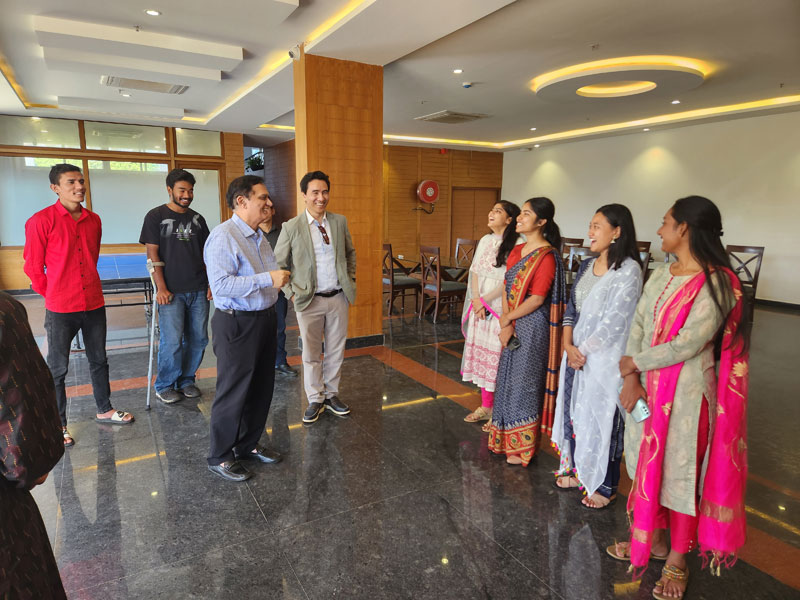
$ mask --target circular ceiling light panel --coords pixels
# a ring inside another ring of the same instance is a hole
[[[714,69],[709,63],[695,59],[675,56],[648,55],[607,59],[569,66],[537,76],[530,83],[531,89],[543,100],[562,102],[571,100],[624,97],[643,93],[674,98],[681,93],[699,86]]]

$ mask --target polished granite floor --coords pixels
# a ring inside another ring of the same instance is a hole
[[[75,599],[180,598],[414,599],[649,598],[660,568],[652,565],[641,582],[633,582],[624,565],[605,556],[604,546],[626,536],[624,501],[601,513],[580,508],[575,494],[557,492],[550,486],[557,459],[544,449],[525,470],[488,454],[485,434],[462,419],[478,399],[474,389],[459,382],[461,336],[456,321],[433,324],[410,317],[385,319],[386,346],[347,352],[340,395],[354,409],[349,419],[326,414],[310,428],[300,422],[305,403],[300,379],[278,379],[265,439],[286,456],[280,465],[254,465],[255,476],[243,485],[224,482],[207,471],[208,419],[214,392],[214,358],[209,349],[199,375],[203,398],[166,407],[154,399],[153,410],[145,412],[147,349],[143,324],[132,309],[109,309],[111,374],[114,406],[135,412],[135,426],[116,427],[96,425],[85,357],[74,353],[68,380],[70,429],[77,441],[35,495],[48,528],[68,596]],[[787,368],[785,357],[799,355],[800,313],[758,309],[753,343],[749,440],[751,476],[748,489],[749,541],[734,569],[713,578],[694,556],[687,599],[800,598],[800,449],[795,441],[800,370]],[[292,363],[298,362],[296,325],[290,320],[289,344]],[[34,331],[41,332],[35,299],[28,302]]]

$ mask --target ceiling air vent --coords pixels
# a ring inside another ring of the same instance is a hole
[[[414,119],[430,122],[453,124],[458,124],[476,120],[488,117],[490,115],[478,113],[465,113],[448,110],[444,110],[427,115],[417,117]]]
[[[186,85],[180,85],[143,80],[104,75],[100,79],[100,84],[106,86],[119,88],[168,94],[182,94],[190,87]]]

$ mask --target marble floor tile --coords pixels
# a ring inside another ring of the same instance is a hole
[[[277,536],[279,546],[290,562],[310,599],[347,598],[353,600],[379,598],[440,598],[465,600],[483,598],[523,599],[560,598],[557,594],[510,555],[470,524],[441,497],[431,492],[420,491],[374,503],[341,515],[337,515],[281,531]]]
[[[274,539],[270,536],[264,536],[246,542],[201,553],[193,557],[157,568],[133,573],[95,586],[77,590],[69,596],[75,600],[150,600],[156,598],[167,600],[307,600],[306,596],[289,563],[276,551]]]

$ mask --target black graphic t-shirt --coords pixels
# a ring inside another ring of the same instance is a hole
[[[161,261],[165,263],[164,272],[167,287],[171,293],[182,293],[207,290],[208,282],[203,257],[203,247],[209,235],[209,230],[204,218],[194,210],[189,209],[184,213],[175,212],[165,205],[160,205],[147,213],[142,228],[139,243],[144,244],[155,244],[159,246],[159,254]]]

